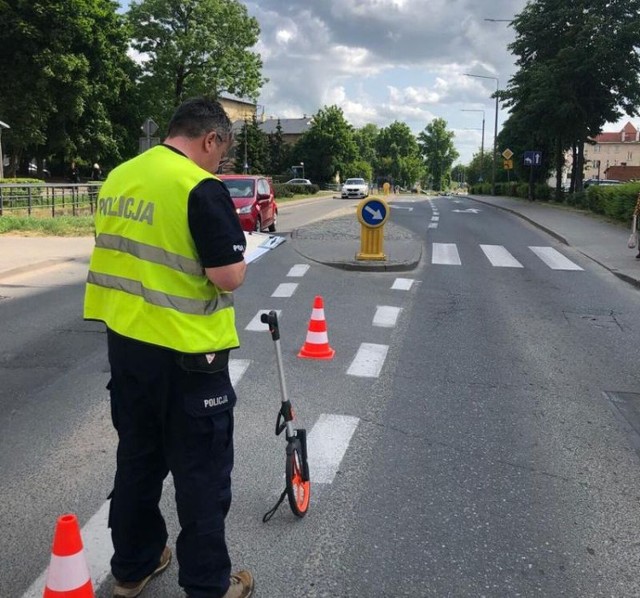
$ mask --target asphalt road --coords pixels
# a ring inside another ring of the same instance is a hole
[[[233,355],[238,394],[234,503],[227,523],[233,562],[255,572],[258,597],[533,596],[640,596],[637,572],[640,484],[637,452],[609,403],[637,389],[636,369],[640,308],[637,293],[596,264],[511,215],[466,200],[409,198],[397,203],[391,218],[423,239],[423,260],[414,272],[355,272],[326,267],[301,257],[288,242],[251,267],[247,282],[235,296],[242,348]],[[81,321],[83,264],[73,263],[1,281],[0,292],[0,504],[1,596],[22,597],[47,566],[55,517],[74,511],[91,537],[85,537],[99,598],[109,596],[108,543],[92,535],[111,486],[115,443],[104,386],[109,378],[101,326]],[[253,330],[259,311],[280,309],[285,373],[299,423],[312,434],[312,504],[308,517],[297,521],[285,505],[267,525],[261,518],[276,500],[284,484],[284,440],[272,434],[280,397],[272,343],[266,330]],[[323,296],[333,361],[298,360],[315,295]],[[303,206],[281,206],[279,229],[284,232],[358,203],[319,198]],[[159,598],[179,595],[175,563],[146,593]],[[178,530],[170,479],[163,500],[172,546]]]

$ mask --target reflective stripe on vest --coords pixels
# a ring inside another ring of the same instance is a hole
[[[204,316],[210,315],[222,309],[233,306],[233,297],[231,293],[221,293],[216,298],[209,301],[201,301],[193,299],[189,299],[152,290],[146,288],[138,281],[119,276],[96,273],[89,270],[87,282],[105,288],[121,291],[141,297],[148,303],[160,307],[170,308],[185,314]]]
[[[126,253],[149,262],[161,264],[183,273],[195,275],[204,275],[204,270],[199,261],[190,259],[186,257],[160,249],[151,245],[135,241],[116,235],[102,233],[97,237],[95,246],[101,248],[114,250]]]

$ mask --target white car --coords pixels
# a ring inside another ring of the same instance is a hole
[[[354,198],[359,199],[368,197],[369,193],[369,184],[362,178],[349,178],[344,183],[341,190],[341,198]]]

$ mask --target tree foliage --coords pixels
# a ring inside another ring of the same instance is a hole
[[[640,43],[640,0],[578,0],[568,3],[557,0],[535,0],[529,2],[512,24],[517,37],[509,47],[517,57],[518,70],[500,96],[517,120],[512,120],[511,125],[528,132],[531,141],[545,145],[555,160],[557,168],[561,167],[563,151],[573,146],[579,148],[576,173],[579,189],[582,181],[582,148],[589,137],[597,135],[606,123],[618,120],[624,114],[635,115],[640,104],[640,57],[638,50]]]
[[[418,136],[418,140],[421,152],[424,157],[433,188],[437,190],[442,190],[449,184],[451,168],[454,162],[459,156],[454,144],[454,132],[447,130],[447,124],[445,120],[441,118],[437,118],[430,122]]]
[[[259,54],[250,49],[257,43],[260,30],[257,20],[249,16],[245,5],[236,0],[142,0],[138,3],[134,0],[127,15],[132,28],[132,45],[144,58],[141,83],[149,99],[148,112],[162,126],[166,125],[174,108],[186,98],[201,95],[219,96],[222,92],[255,99],[264,81],[261,75],[262,62]]]
[[[131,61],[126,55],[128,35],[121,18],[116,12],[117,4],[109,0],[41,0],[33,2],[8,2],[0,4],[0,45],[5,49],[0,54],[0,112],[11,128],[3,136],[14,158],[13,171],[21,158],[46,158],[62,164],[75,159],[90,161],[103,158],[114,161],[120,159],[118,124],[114,108],[122,104],[130,90]]]
[[[315,182],[326,182],[333,181],[336,176],[344,177],[348,165],[358,159],[358,148],[355,141],[353,127],[346,121],[342,109],[334,105],[319,110],[314,116],[310,128],[295,145],[293,156],[296,162],[304,161],[306,175]]]

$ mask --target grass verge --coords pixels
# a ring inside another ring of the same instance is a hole
[[[64,216],[53,218],[46,218],[14,216],[2,216],[0,219],[0,234],[13,233],[18,233],[22,235],[41,236],[66,236],[70,237],[79,236],[94,236],[94,220],[93,216]]]

